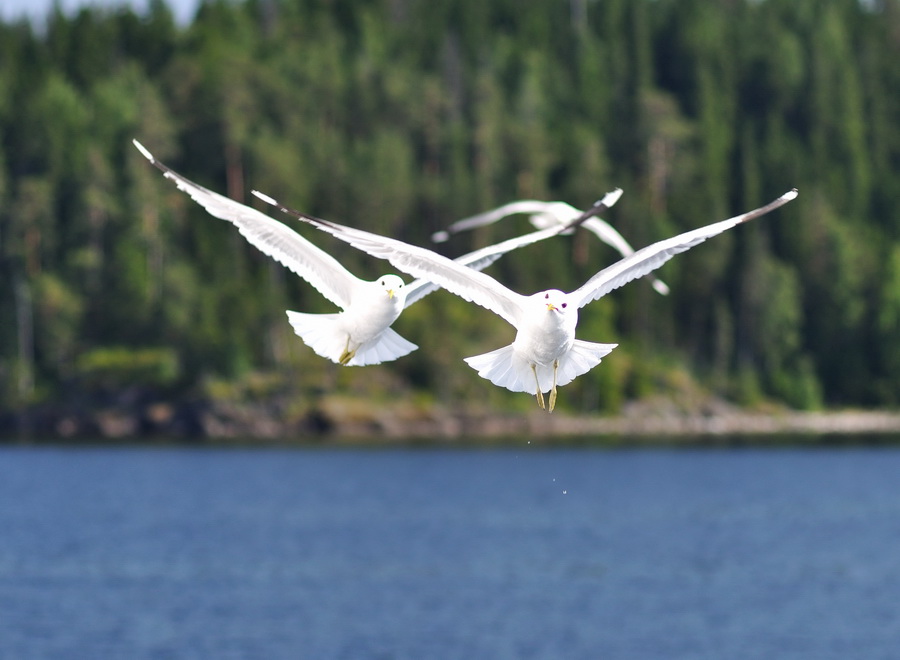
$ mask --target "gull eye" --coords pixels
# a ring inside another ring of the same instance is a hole
[[[565,302],[561,304],[562,309],[567,307],[567,302],[566,304]]]
[[[547,294],[549,293],[545,294],[545,299],[549,299],[549,294]]]

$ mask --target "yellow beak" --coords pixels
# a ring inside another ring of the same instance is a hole
[[[389,298],[389,299],[393,299],[394,295],[394,290],[392,289],[388,289],[387,291]]]
[[[547,303],[547,309],[550,311],[557,311],[557,307],[551,303]]]

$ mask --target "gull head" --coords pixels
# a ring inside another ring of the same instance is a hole
[[[573,341],[578,320],[578,302],[562,291],[552,289],[532,294],[527,300],[524,311],[517,326],[517,335],[516,342],[535,355],[539,354],[543,357],[533,360],[542,364],[549,364],[560,356],[559,350],[570,346]]]
[[[404,282],[399,276],[390,274],[380,277],[378,281],[379,286],[385,291],[390,299],[392,299],[400,295],[400,291],[404,288]]]
[[[545,306],[548,311],[559,314],[564,314],[569,307],[569,303],[567,294],[559,290],[552,289],[535,294],[541,304]]]

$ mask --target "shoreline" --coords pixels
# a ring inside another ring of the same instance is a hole
[[[402,402],[392,405],[364,405],[353,399],[326,397],[299,413],[275,401],[251,403],[197,401],[174,404],[156,402],[141,406],[55,407],[0,418],[0,441],[75,442],[90,439],[113,442],[147,441],[208,442],[343,444],[410,442],[444,444],[488,444],[525,437],[539,444],[594,438],[638,444],[657,441],[674,444],[700,438],[715,442],[732,436],[763,441],[766,436],[896,436],[900,442],[900,411],[849,409],[808,412],[783,409],[748,410],[718,401],[699,406],[680,407],[663,400],[631,402],[616,416],[536,411],[523,412],[446,408],[438,405],[418,406]]]
[[[777,436],[801,436],[816,437],[896,435],[900,442],[900,412],[846,410],[822,412],[744,413],[723,416],[689,415],[674,417],[642,418],[621,415],[605,417],[598,416],[546,415],[499,416],[443,419],[439,420],[338,425],[330,436],[362,440],[375,437],[396,441],[426,439],[446,443],[463,440],[490,441],[527,437],[542,444],[581,438],[597,438],[618,439],[639,444],[654,440],[678,445],[679,441],[703,439],[713,442],[730,437],[754,438],[760,441]]]

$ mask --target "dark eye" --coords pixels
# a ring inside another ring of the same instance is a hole
[[[565,302],[561,304],[562,309],[567,307],[567,302],[566,304]]]
[[[545,299],[548,299],[549,298],[549,294],[545,294]]]

